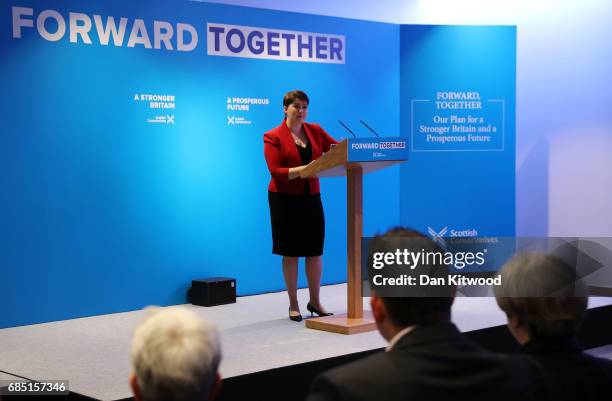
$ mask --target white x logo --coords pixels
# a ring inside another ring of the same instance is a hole
[[[444,235],[446,234],[448,230],[449,229],[446,225],[443,229],[438,232],[437,232],[430,227],[428,227],[428,231],[433,240],[440,245],[443,246],[445,245]]]
[[[175,123],[174,118],[176,116],[172,115],[168,115],[166,116],[167,120],[166,118],[166,123],[168,124],[172,123],[173,124]]]

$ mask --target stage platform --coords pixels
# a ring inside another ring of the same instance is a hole
[[[70,393],[103,400],[118,400],[132,397],[127,381],[130,370],[129,350],[133,330],[145,315],[144,310],[4,329],[0,330],[0,380],[11,380],[19,377],[29,380],[69,380]],[[223,357],[220,369],[225,381],[226,399],[231,399],[231,385],[238,383],[241,378],[257,379],[257,374],[280,371],[293,366],[311,367],[309,374],[314,375],[320,370],[385,347],[386,343],[377,331],[348,336],[306,329],[303,323],[291,322],[287,317],[287,296],[284,292],[237,298],[237,303],[209,308],[183,305],[216,324],[221,331]],[[502,312],[497,308],[494,298],[457,298],[453,307],[453,319],[462,332],[469,332],[471,337],[495,350],[507,349],[509,340]],[[327,308],[336,313],[346,312],[346,284],[321,287],[321,296]],[[588,307],[607,312],[607,318],[612,318],[612,298],[593,297]],[[610,334],[597,330],[586,338],[592,347],[610,344]],[[303,314],[308,300],[307,289],[298,291]],[[364,299],[364,309],[369,311],[369,301]]]

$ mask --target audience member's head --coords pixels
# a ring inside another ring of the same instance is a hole
[[[220,378],[218,371],[221,355],[218,331],[212,324],[201,319],[197,314],[185,309],[173,307],[151,309],[148,316],[137,328],[134,334],[131,351],[133,372],[130,376],[130,383],[137,401],[175,400],[180,401],[208,400],[213,399],[220,385]]]
[[[575,269],[556,256],[543,254],[528,253],[517,255],[502,267],[501,273],[501,285],[494,289],[498,305],[507,314],[509,330],[522,345],[533,338],[556,338],[573,336],[587,307],[587,290],[583,282],[577,277]]]
[[[421,296],[399,297],[395,296],[391,297],[378,295],[374,289],[371,299],[372,312],[377,324],[378,329],[385,339],[390,340],[398,332],[406,327],[416,325],[429,325],[450,321],[452,304],[454,297],[454,288],[445,287],[439,288],[431,297],[425,292]],[[421,233],[407,228],[396,227],[377,237],[373,240],[382,240],[382,245],[375,245],[378,249],[389,248],[385,250],[392,252],[399,247],[412,252],[443,252],[441,248],[432,240]],[[414,271],[432,276],[446,276],[448,269],[443,264],[435,263],[427,265],[416,266]],[[441,293],[447,296],[435,296]]]

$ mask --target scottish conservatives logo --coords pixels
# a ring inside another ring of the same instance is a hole
[[[171,124],[175,124],[175,116],[173,115],[159,115],[152,118],[148,118],[147,121],[149,123],[154,123]]]
[[[441,230],[437,231],[431,227],[427,226],[427,230],[433,241],[437,243],[442,247],[446,247],[446,242],[445,238],[476,237],[478,236],[478,232],[475,228],[461,230],[451,229],[449,230],[448,226],[443,227]]]
[[[226,116],[227,118],[227,125],[249,125],[253,122],[243,117],[235,116]]]

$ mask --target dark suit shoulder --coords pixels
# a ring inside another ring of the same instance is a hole
[[[389,354],[382,351],[380,352],[342,366],[332,369],[325,373],[329,378],[333,380],[358,377],[360,378],[365,376],[374,377],[380,374],[382,369],[388,369],[392,364]]]
[[[612,361],[592,356],[578,350],[558,350],[554,352],[524,352],[519,355],[527,361],[533,374],[537,379],[538,398],[545,400],[563,401],[578,400],[583,401],[600,400],[603,394],[612,394]]]
[[[399,372],[399,366],[394,366],[392,359],[387,353],[382,351],[378,353],[348,364],[330,370],[318,376],[312,384],[307,401],[337,400],[352,400],[397,399],[385,397],[381,392],[388,386],[394,386],[398,388],[403,388],[402,384],[410,372]],[[404,388],[402,397],[410,397],[409,391]]]
[[[440,330],[436,328],[429,328],[419,333],[415,330],[413,339],[408,338],[395,345],[401,345],[388,352],[381,352],[338,368],[333,369],[319,376],[312,385],[310,400],[403,400],[417,399],[438,400],[468,400],[473,401],[494,399],[499,400],[531,400],[531,390],[525,362],[518,358],[491,354],[472,343],[459,333],[451,333],[445,336],[441,335],[435,341],[425,341],[425,334],[431,334]]]

